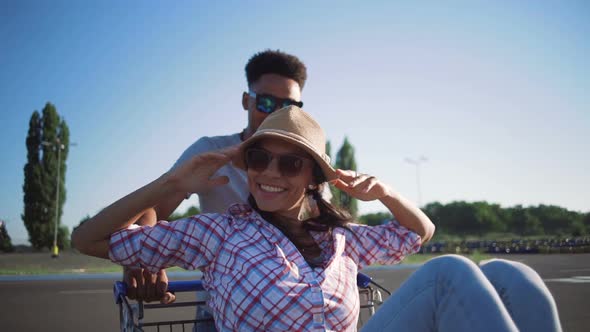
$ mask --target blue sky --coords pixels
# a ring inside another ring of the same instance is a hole
[[[309,78],[302,95],[306,109],[322,124],[334,148],[339,148],[346,135],[354,146],[360,171],[378,176],[411,199],[418,200],[415,168],[403,159],[426,156],[429,160],[421,165],[422,203],[487,200],[504,206],[554,204],[585,213],[590,210],[590,158],[587,151],[590,140],[590,42],[590,5],[585,1],[365,1],[285,2],[263,1],[241,2],[165,1],[24,1],[0,0],[0,147],[3,158],[0,168],[0,218],[5,220],[14,243],[26,243],[27,235],[21,219],[23,170],[26,159],[25,140],[31,113],[52,101],[70,126],[72,143],[67,170],[67,197],[62,222],[72,228],[87,214],[91,215],[118,198],[163,174],[198,136],[238,133],[248,120],[239,102],[246,85],[243,68],[249,56],[270,47],[298,55],[307,65]],[[361,213],[385,210],[377,203],[362,203]],[[181,210],[196,202],[195,198],[181,206]]]

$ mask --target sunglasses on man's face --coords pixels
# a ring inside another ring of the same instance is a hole
[[[311,159],[293,154],[275,154],[260,148],[248,148],[245,153],[245,162],[247,169],[251,169],[256,171],[261,172],[267,169],[273,159],[278,159],[278,168],[281,176],[292,177],[299,175],[305,164],[314,162]]]
[[[303,102],[294,100],[287,98],[278,98],[274,96],[267,94],[257,94],[253,92],[249,92],[249,97],[255,98],[256,102],[256,109],[261,112],[269,114],[279,109],[289,106],[293,105],[303,108]]]

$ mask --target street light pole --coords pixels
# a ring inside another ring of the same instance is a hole
[[[416,168],[416,179],[417,191],[418,199],[417,204],[418,202],[418,207],[421,207],[422,203],[422,199],[420,177],[420,165],[428,160],[425,156],[421,156],[417,159],[406,158],[405,161],[411,164],[413,164]]]
[[[65,145],[61,143],[59,138],[56,138],[56,141],[54,143],[46,141],[44,141],[40,144],[47,146],[55,146],[57,150],[57,169],[56,186],[55,209],[55,216],[54,237],[52,251],[52,257],[56,259],[59,255],[59,249],[57,245],[58,230],[59,210],[60,181],[61,159],[61,150],[65,149]],[[75,142],[69,145],[74,147]]]

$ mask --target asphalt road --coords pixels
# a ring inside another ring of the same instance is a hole
[[[0,330],[5,331],[115,331],[119,329],[118,320],[118,310],[114,303],[111,289],[114,279],[99,279],[95,280],[18,281],[0,281]],[[506,256],[505,258],[521,261],[535,268],[546,282],[556,300],[560,314],[564,331],[580,332],[587,331],[590,324],[590,254],[576,254],[572,255],[536,255]],[[412,270],[387,271],[377,270],[368,272],[374,279],[389,289],[395,289],[411,274]],[[161,317],[177,319],[184,315],[189,318],[194,315],[194,309],[186,308],[163,313]],[[185,298],[192,299],[192,294],[186,294]]]

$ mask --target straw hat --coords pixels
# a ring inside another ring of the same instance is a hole
[[[320,126],[312,117],[297,106],[288,106],[272,113],[266,117],[254,134],[240,145],[238,151],[237,157],[234,163],[238,168],[246,169],[244,158],[245,149],[253,144],[263,138],[274,138],[289,142],[301,148],[314,158],[322,170],[328,182],[338,178],[333,167],[330,164],[330,158],[325,152],[326,141],[324,131]]]

